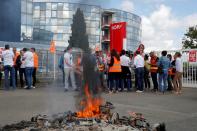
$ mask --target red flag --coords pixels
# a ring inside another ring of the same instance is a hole
[[[54,41],[51,41],[50,48],[51,49],[49,49],[52,54],[54,54],[56,50],[55,43]]]

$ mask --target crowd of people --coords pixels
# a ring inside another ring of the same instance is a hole
[[[120,53],[113,49],[111,52],[106,55],[99,50],[95,50],[92,54],[96,63],[96,71],[99,75],[98,74],[100,81],[102,90],[107,90],[110,94],[113,93],[125,91],[127,89],[128,92],[133,91],[140,93],[146,90],[149,90],[155,92],[159,92],[164,93],[167,91],[173,91],[177,94],[181,94],[183,66],[180,53],[176,52],[174,56],[170,54],[166,51],[162,51],[161,56],[162,57],[158,57],[155,52],[151,52],[148,54],[144,54],[144,46],[142,43],[137,50],[132,54],[127,51],[123,50]],[[62,69],[63,75],[63,81],[65,85],[65,91],[68,91],[70,86],[74,90],[78,90],[81,85],[76,81],[82,78],[79,74],[83,71],[82,66],[83,66],[81,58],[83,56],[79,54],[79,59],[75,60],[72,55],[72,48],[67,48],[59,63],[59,67]],[[131,77],[134,76],[134,79]],[[153,87],[150,86],[153,85]]]
[[[158,57],[155,52],[151,52],[148,54],[144,54],[144,45],[141,44],[137,50],[133,53],[123,50],[118,52],[114,49],[109,53],[104,53],[98,49],[95,49],[93,53],[90,55],[94,56],[88,61],[84,64],[95,63],[95,70],[93,66],[86,66],[87,70],[91,70],[87,68],[92,68],[93,73],[95,71],[98,75],[99,80],[101,89],[107,91],[111,94],[111,93],[122,92],[127,89],[128,92],[135,91],[139,93],[143,92],[146,90],[150,90],[154,92],[160,92],[164,93],[167,91],[173,91],[177,94],[181,94],[182,82],[183,64],[181,58],[181,54],[177,51],[174,56],[173,56],[166,51],[161,51],[161,57]],[[7,90],[14,89],[14,90],[18,87],[29,89],[35,88],[36,84],[36,72],[38,68],[38,56],[34,48],[29,49],[23,48],[19,53],[15,47],[11,50],[9,45],[5,45],[5,47],[0,56],[1,60],[1,71],[4,71],[4,89]],[[59,63],[59,67],[62,71],[63,75],[63,80],[65,91],[68,91],[70,86],[73,90],[79,90],[83,83],[84,71],[83,54],[79,53],[73,57],[72,47],[68,47],[60,58]],[[2,73],[0,73],[0,83],[2,78]],[[19,75],[20,83],[19,85],[17,81]]]
[[[9,45],[5,45],[5,47],[2,52],[0,57],[1,59],[1,71],[4,71],[4,89],[6,90],[10,90],[10,89],[14,90],[18,87],[22,88],[29,89],[35,88],[36,84],[36,72],[38,68],[38,56],[34,47],[30,49],[24,48],[18,52],[16,48],[14,46],[11,50]],[[18,75],[20,78],[20,86],[18,83]],[[2,81],[2,72],[1,74],[1,83]]]

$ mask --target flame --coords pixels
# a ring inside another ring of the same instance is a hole
[[[82,118],[95,118],[100,116],[100,105],[102,105],[102,101],[103,102],[101,98],[93,98],[91,94],[90,93],[88,85],[86,85],[85,88],[85,93],[86,99],[80,102],[80,106],[84,107],[83,108],[81,111],[77,112],[77,117]]]

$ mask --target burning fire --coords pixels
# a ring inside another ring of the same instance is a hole
[[[102,104],[103,100],[100,98],[94,98],[91,94],[89,90],[89,88],[87,84],[85,87],[85,93],[86,99],[80,102],[80,106],[84,107],[83,108],[81,111],[77,112],[77,117],[82,118],[92,118],[99,117],[100,115],[100,107]]]

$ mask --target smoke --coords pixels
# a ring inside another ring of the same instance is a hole
[[[83,53],[82,63],[83,69],[82,84],[83,82],[82,86],[81,86],[77,96],[76,97],[76,105],[77,109],[80,109],[85,108],[80,106],[80,102],[83,100],[86,100],[85,89],[86,86],[88,86],[89,91],[93,99],[96,98],[100,98],[101,96],[101,89],[100,91],[101,86],[98,72],[96,68],[96,59],[95,55],[85,52],[87,53]]]
[[[11,41],[15,42],[16,41],[20,41],[20,33],[21,15],[21,1],[19,0],[1,0],[0,7],[0,40],[5,41]]]

